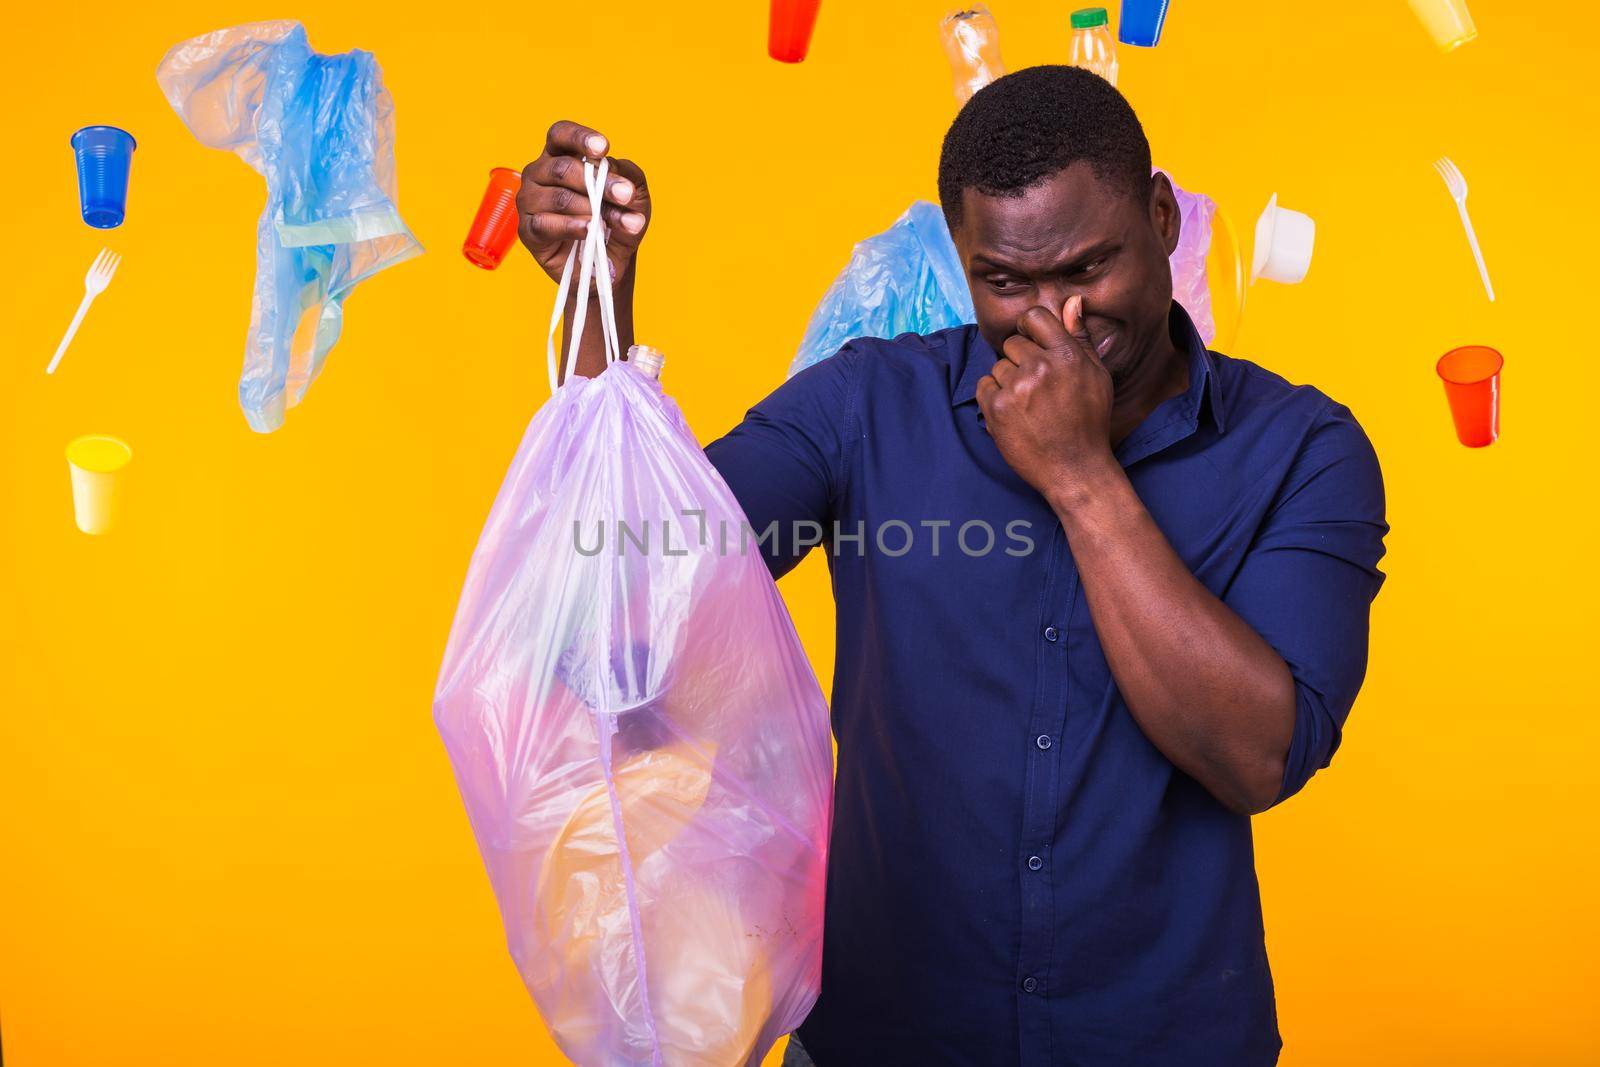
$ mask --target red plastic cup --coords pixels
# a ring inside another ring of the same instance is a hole
[[[1493,443],[1499,437],[1500,377],[1504,357],[1495,349],[1484,346],[1463,346],[1446,353],[1438,362],[1436,370],[1443,382],[1459,442],[1468,447],[1482,447]]]
[[[772,0],[770,5],[768,50],[770,57],[781,62],[798,63],[806,59],[821,0]]]
[[[470,262],[486,270],[493,270],[498,267],[516,240],[519,220],[516,197],[521,185],[521,172],[508,168],[493,168],[490,173],[490,181],[463,246],[463,253]]]

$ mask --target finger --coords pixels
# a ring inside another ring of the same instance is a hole
[[[980,377],[975,390],[975,397],[982,411],[987,412],[991,407],[994,397],[1001,391],[1001,387],[991,374]]]
[[[1063,327],[1078,344],[1077,348],[1093,365],[1104,366],[1092,338],[1087,329],[1083,307],[1084,303],[1082,295],[1076,295],[1067,301],[1063,307],[1062,318]]]
[[[1070,336],[1062,320],[1053,309],[1042,306],[1030,307],[1018,320],[1016,328],[1019,334],[1029,339],[1042,349],[1053,350],[1068,347]]]
[[[638,210],[644,210],[640,206],[649,202],[649,190],[645,173],[637,164],[630,160],[612,157],[611,162],[612,173],[631,183],[634,195],[626,203]]]
[[[581,239],[586,235],[588,220],[570,215],[542,212],[523,215],[520,222],[521,235],[524,241],[536,244],[559,243]]]
[[[1009,358],[1002,358],[995,361],[988,375],[1003,389],[1007,387],[1019,372],[1019,365]]]
[[[637,247],[647,229],[652,210],[650,192],[644,171],[631,160],[612,158],[611,163],[612,174],[620,176],[619,180],[627,184],[628,198],[617,203],[625,203],[625,210],[602,213],[612,231],[614,239],[625,249]],[[616,190],[614,182],[611,187]]]
[[[588,218],[592,212],[587,193],[573,190],[563,186],[550,186],[524,181],[516,200],[519,213],[525,215],[544,213],[562,214]]]
[[[1083,310],[1083,296],[1075,295],[1067,301],[1063,307],[1062,316],[1063,327],[1072,336],[1093,350],[1093,343],[1086,326]]]
[[[642,236],[648,223],[648,216],[638,211],[626,211],[620,208],[608,205],[602,209],[602,219],[610,229],[613,239],[625,243],[632,242],[636,243]]]
[[[563,154],[553,154],[546,152],[522,169],[524,187],[530,185],[565,188],[577,192],[586,192],[582,160],[574,156]]]
[[[563,188],[583,195],[587,201],[587,188],[584,161],[574,156],[546,154],[526,166],[522,173],[524,183],[553,188]],[[607,180],[606,200],[619,205],[631,205],[636,193],[635,183],[625,176]]]
[[[1028,337],[1019,333],[1007,338],[1002,347],[1005,358],[1010,364],[1020,369],[1032,366],[1045,357],[1045,349]],[[1021,324],[1019,319],[1019,329]]]
[[[588,193],[583,161],[573,156],[561,155],[543,155],[523,169],[523,190],[531,191],[538,188],[563,189],[580,195],[583,204],[587,207]],[[635,187],[631,180],[624,177],[607,181],[605,199],[616,204],[633,206]]]
[[[547,132],[546,153],[550,155],[568,155],[597,160],[604,157],[609,148],[609,141],[596,130],[575,122],[561,120],[553,124]]]

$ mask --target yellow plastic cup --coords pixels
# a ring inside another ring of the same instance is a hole
[[[1449,52],[1477,37],[1478,32],[1465,0],[1409,0],[1411,7],[1442,52]]]
[[[86,534],[97,535],[109,532],[114,526],[122,494],[122,472],[132,458],[132,450],[124,441],[108,435],[87,435],[73,439],[65,450],[71,476],[75,517],[78,528]]]

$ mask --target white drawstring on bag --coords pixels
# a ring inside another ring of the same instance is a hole
[[[590,201],[591,213],[584,238],[574,241],[565,263],[552,314],[547,344],[547,367],[552,394],[563,383],[570,380],[584,329],[591,277],[598,295],[607,366],[621,358],[613,303],[611,269],[606,250],[605,227],[601,220],[604,187],[609,170],[609,159],[603,159],[597,164],[585,159],[583,164],[585,183]],[[563,318],[575,263],[580,267],[576,306],[564,364],[558,377],[555,336]]]
[[[556,296],[547,341],[547,366],[552,394],[571,379],[585,323],[591,277],[598,296],[607,367],[621,357],[615,320],[611,274],[601,213],[609,160],[602,159],[598,165],[584,160],[584,175],[591,211],[584,238],[574,242],[566,260]],[[661,1041],[653,1011],[645,957],[645,942],[632,877],[626,877],[632,947],[636,963],[644,1025],[649,1035],[652,1067],[664,1064]],[[631,868],[619,794],[612,778],[611,733],[596,711],[596,733],[600,741],[602,762],[606,769],[606,787],[621,863],[625,870]],[[555,335],[563,317],[575,263],[580,268],[576,304],[562,375],[557,377]]]

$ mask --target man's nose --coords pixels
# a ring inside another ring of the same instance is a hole
[[[1078,288],[1063,281],[1050,281],[1040,283],[1035,290],[1040,304],[1048,308],[1059,317],[1067,301],[1078,292]]]

